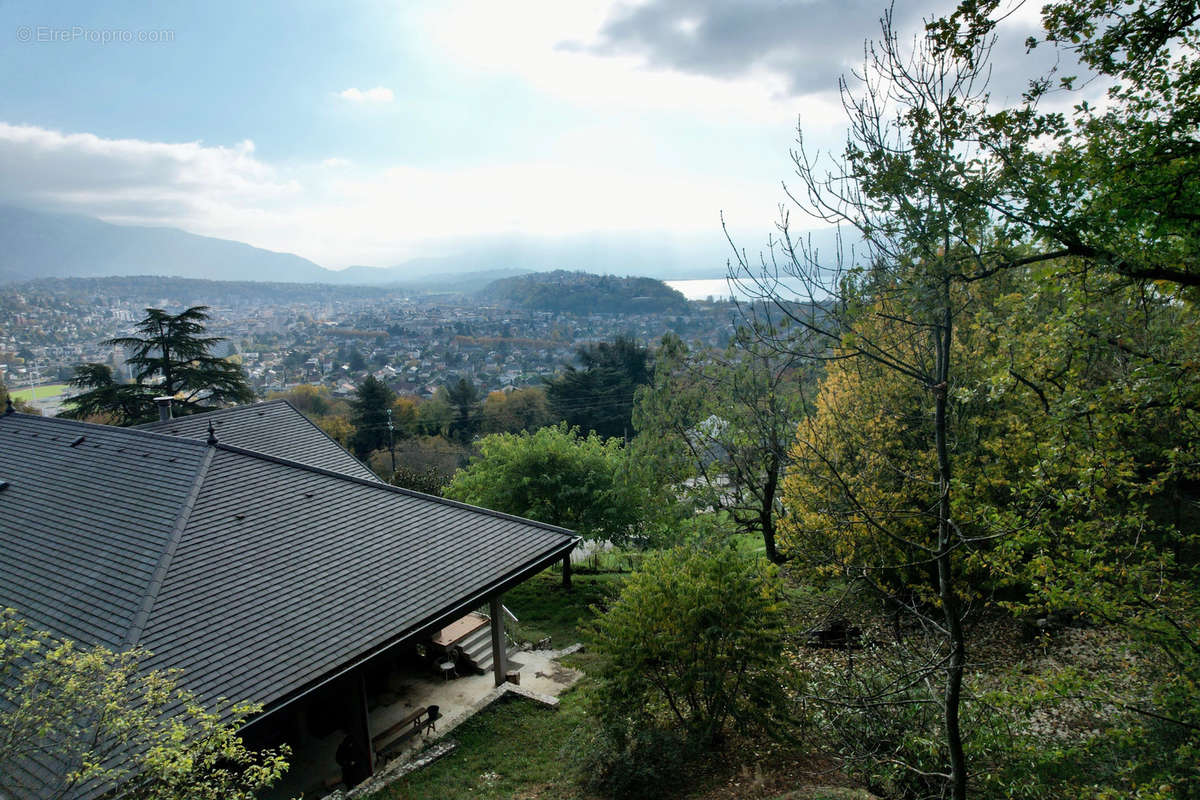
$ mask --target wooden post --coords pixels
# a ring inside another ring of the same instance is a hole
[[[365,673],[360,670],[358,676],[351,676],[349,680],[349,707],[348,734],[353,743],[357,758],[358,769],[352,770],[355,774],[345,776],[356,783],[374,774],[375,756],[373,750],[368,708]]]
[[[569,552],[563,557],[562,570],[562,584],[564,589],[571,589],[572,585],[571,566],[571,555]]]
[[[489,604],[491,619],[491,633],[494,677],[496,686],[501,686],[505,681],[507,669],[506,656],[507,647],[504,632],[505,623],[501,595],[497,594],[489,598]]]

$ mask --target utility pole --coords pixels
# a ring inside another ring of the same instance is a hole
[[[41,378],[36,361],[31,359],[29,363],[29,372],[31,399],[31,404],[36,410],[38,407],[38,402],[36,392],[36,385],[35,381],[40,382]]]
[[[392,419],[393,411],[391,407],[386,410],[387,416],[387,427],[389,434],[389,447],[391,458],[391,465],[393,477],[396,471],[396,466],[394,446],[394,427]]]

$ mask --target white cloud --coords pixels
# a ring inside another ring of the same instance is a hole
[[[394,101],[394,92],[389,88],[379,86],[366,90],[361,90],[353,87],[346,89],[339,93],[340,97],[356,103],[373,104],[390,103]]]
[[[349,159],[341,157],[331,157],[323,160],[321,164],[324,168],[335,169],[342,168],[350,166],[352,163]]]
[[[275,170],[255,157],[253,141],[245,140],[231,147],[205,145],[200,142],[168,143],[128,139],[105,139],[89,133],[67,133],[26,125],[0,124],[0,173],[7,177],[0,185],[0,201],[91,214],[112,221],[174,223],[210,213],[217,207],[242,208],[277,202],[297,194],[301,188],[295,181],[280,179]]]
[[[199,234],[233,239],[274,250],[293,252],[333,268],[358,263],[385,265],[428,252],[429,243],[511,232],[533,236],[556,236],[600,232],[655,231],[679,233],[719,231],[719,212],[728,211],[736,224],[767,225],[774,218],[777,188],[713,177],[700,177],[664,168],[655,171],[596,164],[581,165],[549,156],[544,160],[484,166],[446,168],[397,166],[372,172],[335,158],[283,170],[259,160],[249,140],[232,147],[115,139],[0,123],[0,202],[79,213],[118,223],[174,226]]]
[[[510,5],[489,0],[458,0],[439,5],[422,19],[423,34],[458,65],[484,73],[516,75],[535,89],[590,109],[641,111],[682,111],[707,120],[738,123],[759,122],[790,124],[802,104],[786,96],[786,80],[762,70],[736,80],[724,80],[672,70],[648,68],[640,57],[596,55],[582,46],[593,42],[614,8],[610,0],[527,0],[516,14]],[[835,103],[820,103],[820,112],[834,108]]]

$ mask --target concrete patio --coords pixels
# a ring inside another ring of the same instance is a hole
[[[386,688],[372,695],[369,711],[371,732],[384,731],[420,708],[437,705],[440,713],[434,728],[411,737],[399,747],[392,748],[386,760],[377,765],[377,779],[394,772],[388,765],[404,762],[484,708],[501,693],[491,673],[464,675],[446,680],[436,675],[406,671],[396,671],[386,677]],[[312,737],[294,746],[289,772],[264,798],[270,800],[300,796],[323,797],[339,786],[341,770],[334,756],[346,733],[337,729],[319,737]],[[555,698],[580,678],[583,673],[560,665],[556,659],[576,648],[565,651],[525,651],[514,654],[508,662],[508,672],[519,672],[520,692],[537,698]],[[368,784],[374,786],[379,782],[371,779]]]

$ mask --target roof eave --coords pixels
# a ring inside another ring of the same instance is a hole
[[[520,567],[514,569],[463,598],[376,644],[334,669],[279,697],[263,703],[263,711],[246,723],[247,727],[342,678],[383,653],[405,642],[436,629],[476,608],[490,597],[508,590],[567,556],[582,539],[573,535],[569,540],[546,551]]]

